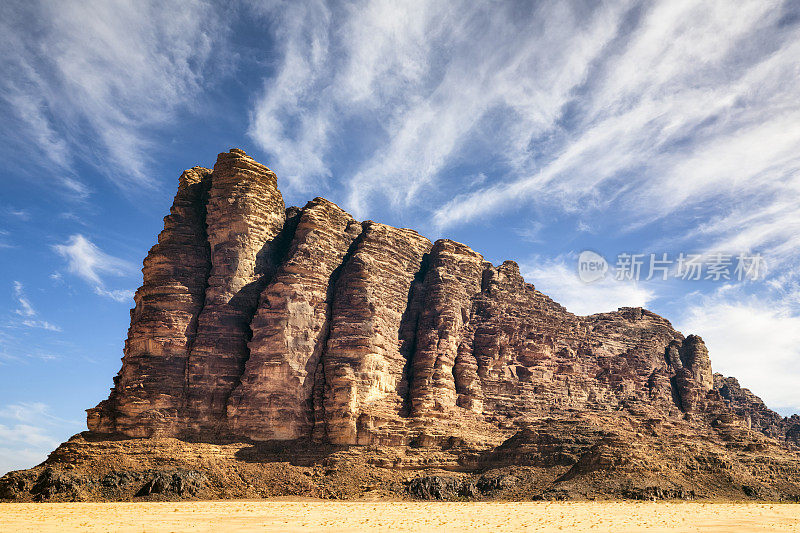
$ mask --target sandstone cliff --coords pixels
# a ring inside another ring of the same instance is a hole
[[[701,451],[701,467],[673,457],[667,449],[649,456],[665,465],[686,463],[687,471],[714,471],[717,459],[746,465],[750,459],[728,457],[733,442],[754,453],[772,449],[773,472],[796,473],[798,456],[779,446],[800,446],[800,420],[781,418],[732,378],[714,376],[707,348],[698,335],[683,336],[665,319],[639,307],[588,316],[575,316],[525,281],[512,260],[495,266],[463,244],[444,239],[433,243],[411,230],[358,221],[331,202],[317,197],[302,208],[285,207],[274,173],[236,148],[220,155],[212,171],[198,166],[184,173],[162,234],[144,262],[142,287],[137,291],[122,363],[109,398],[87,412],[90,433],[59,448],[49,461],[88,464],[91,452],[148,455],[132,443],[116,449],[107,444],[121,438],[145,438],[153,444],[169,438],[221,447],[228,443],[294,443],[282,453],[261,451],[259,457],[310,458],[331,446],[390,446],[401,455],[367,452],[357,457],[386,467],[421,464],[464,469],[508,466],[569,467],[547,483],[572,483],[589,475],[599,492],[623,494],[625,488],[610,489],[598,472],[628,480],[649,471],[646,447],[671,440],[695,447],[694,438],[717,445]],[[767,483],[760,494],[793,494],[795,485],[779,488],[759,476],[753,483]],[[409,450],[428,450],[412,459]],[[185,467],[193,464],[176,450]]]
[[[258,440],[315,439],[337,444],[408,444],[419,438],[430,441],[449,437],[454,423],[488,436],[514,431],[532,417],[568,411],[617,411],[693,419],[706,424],[731,411],[767,436],[784,438],[796,428],[730,383],[715,382],[708,352],[700,336],[677,333],[665,319],[643,309],[627,309],[585,317],[575,316],[525,282],[513,261],[494,267],[470,248],[447,239],[433,243],[411,230],[394,228],[370,221],[359,223],[333,203],[317,197],[302,208],[285,208],[274,173],[236,148],[220,155],[212,172],[199,166],[185,172],[163,232],[146,259],[121,370],[109,399],[89,411],[89,429],[97,433],[208,439],[242,437]]]

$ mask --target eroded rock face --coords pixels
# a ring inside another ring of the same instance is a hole
[[[625,413],[648,427],[669,419],[729,436],[751,427],[790,444],[800,439],[800,420],[781,418],[734,381],[713,376],[708,351],[700,336],[685,337],[663,318],[639,307],[582,317],[571,313],[524,281],[514,261],[495,266],[465,245],[444,239],[433,243],[415,232],[368,221],[360,223],[333,203],[317,197],[302,208],[285,208],[274,173],[237,149],[220,155],[212,171],[198,167],[185,172],[164,230],[145,261],[143,286],[138,290],[122,368],[109,398],[88,413],[89,428],[96,434],[120,433],[131,437],[172,436],[196,440],[243,438],[259,441],[315,440],[339,445],[366,444],[420,447],[496,446],[541,417],[562,417],[569,413]],[[536,433],[530,441],[546,450],[549,437]],[[592,460],[606,460],[600,447]]]
[[[103,433],[121,432],[131,436],[146,437],[156,434],[172,436],[179,434],[179,424],[185,400],[186,364],[189,350],[197,332],[197,320],[203,306],[210,263],[209,245],[206,233],[206,207],[211,180],[211,170],[196,166],[184,172],[179,181],[179,187],[170,213],[164,220],[164,230],[144,261],[142,286],[135,294],[136,307],[131,311],[131,324],[124,351],[123,367],[116,379],[110,398],[88,413],[88,425],[91,430]]]
[[[719,393],[721,397],[737,416],[741,418],[747,426],[768,436],[783,441],[789,446],[800,449],[800,416],[783,417],[766,406],[763,401],[747,389],[742,387],[736,378],[723,376],[719,374],[713,374],[714,387]]]
[[[409,387],[407,365],[413,352],[413,329],[407,326],[417,321],[419,312],[413,304],[416,297],[412,284],[420,274],[424,256],[431,248],[431,242],[411,230],[399,229],[368,221],[355,244],[354,250],[344,265],[334,293],[330,331],[322,362],[324,375],[323,424],[326,438],[336,444],[366,444],[374,441],[393,442],[392,425],[402,432],[402,417],[406,412]]]
[[[483,272],[487,265],[481,256],[464,245],[450,240],[441,240],[436,242],[431,251],[422,285],[424,294],[418,320],[414,355],[411,366],[412,375],[411,394],[412,414],[417,415],[445,416],[455,409],[457,399],[455,365],[459,347],[470,320],[472,295],[480,293]]]
[[[197,334],[191,348],[186,373],[186,424],[189,431],[219,431],[223,428],[228,399],[240,378],[249,355],[247,344],[252,334],[250,326],[261,291],[276,269],[277,239],[285,221],[285,206],[274,174],[266,167],[249,158],[242,150],[235,150],[220,154],[212,172],[206,219],[211,256],[210,274],[206,286],[204,306],[199,316]]]
[[[340,268],[348,251],[361,232],[361,225],[336,205],[318,197],[301,211],[287,258],[261,296],[258,310],[252,324],[253,337],[249,345],[250,355],[240,382],[230,399],[227,408],[228,422],[232,432],[260,440],[278,439],[289,440],[309,436],[314,426],[313,394],[316,374],[322,372],[321,357],[329,333],[333,292]]]

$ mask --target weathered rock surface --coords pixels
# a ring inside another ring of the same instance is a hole
[[[413,353],[414,331],[409,325],[416,323],[419,311],[414,304],[416,287],[411,284],[419,275],[424,256],[431,247],[431,242],[411,230],[399,229],[368,221],[354,246],[353,252],[344,264],[334,292],[330,329],[322,361],[324,385],[321,422],[325,438],[334,444],[404,443],[404,417],[407,413],[408,383],[408,363]]]
[[[278,238],[285,221],[285,206],[277,185],[277,178],[269,169],[248,157],[242,150],[235,150],[220,154],[212,172],[206,220],[211,254],[210,274],[207,280],[204,305],[199,317],[197,334],[190,351],[186,373],[186,415],[184,421],[187,431],[203,433],[224,429],[227,402],[242,373],[249,355],[247,344],[252,334],[250,325],[262,290],[276,269],[279,253]]]
[[[88,412],[88,425],[91,430],[103,433],[122,433],[137,437],[178,434],[185,403],[186,368],[189,351],[197,333],[197,320],[203,307],[210,264],[210,253],[206,230],[206,208],[211,180],[211,171],[200,166],[184,172],[179,181],[179,187],[170,213],[164,220],[164,230],[144,261],[142,286],[135,295],[136,306],[131,312],[131,324],[124,351],[123,368],[114,380],[114,388],[108,400]]]
[[[399,467],[425,470],[412,482],[389,473],[375,474],[386,493],[427,498],[533,497],[546,498],[615,496],[637,498],[750,497],[791,499],[797,488],[800,417],[783,418],[732,379],[713,374],[708,351],[701,337],[678,333],[666,319],[639,307],[582,317],[574,315],[526,282],[512,260],[495,267],[467,246],[448,240],[430,241],[411,230],[358,221],[331,202],[317,197],[302,208],[285,208],[274,173],[237,149],[219,155],[213,170],[196,167],[185,172],[163,231],[145,261],[121,368],[109,398],[87,412],[90,432],[63,445],[48,460],[47,469],[7,475],[0,484],[0,498],[32,498],[209,497],[253,495],[239,485],[246,477],[290,488],[269,492],[343,497],[355,494],[352,484],[365,472],[338,471],[336,480],[306,479],[304,473],[263,466],[273,460],[326,467],[333,459],[392,470]],[[243,475],[240,465],[259,463]],[[225,483],[237,484],[237,491],[225,491]],[[166,462],[181,471],[159,468]],[[237,469],[228,476],[217,469]]]
[[[184,441],[172,438],[112,439],[88,432],[73,437],[52,453],[46,464],[24,471],[13,472],[0,479],[0,499],[23,501],[122,500],[167,500],[201,498],[251,498],[298,496],[341,499],[364,498],[397,498],[450,500],[535,499],[543,500],[624,498],[643,499],[701,499],[756,500],[800,502],[800,456],[763,434],[738,427],[719,437],[717,429],[691,421],[665,418],[643,420],[623,411],[604,413],[573,413],[534,419],[506,440],[493,445],[451,442],[441,446],[338,446],[307,441],[234,442],[223,444]]]
[[[800,449],[800,416],[796,414],[790,417],[783,417],[766,406],[761,399],[754,395],[750,390],[741,387],[737,379],[732,377],[725,377],[719,374],[713,374],[714,386],[725,402],[732,410],[747,426],[768,436],[784,442],[790,446]]]
[[[424,293],[418,315],[415,348],[411,364],[412,380],[411,397],[412,415],[446,416],[456,408],[457,398],[456,382],[458,378],[462,388],[469,386],[464,383],[468,378],[464,376],[457,378],[455,368],[459,347],[470,320],[472,306],[471,297],[480,293],[483,273],[489,265],[481,256],[464,245],[450,240],[441,240],[436,242],[431,251],[426,272],[419,291]]]
[[[329,333],[334,286],[346,254],[361,231],[361,225],[332,202],[319,198],[309,203],[300,213],[291,246],[286,260],[262,294],[258,310],[252,324],[253,337],[249,345],[250,355],[240,382],[230,399],[227,409],[229,425],[234,433],[260,440],[278,439],[289,440],[310,436],[315,423],[313,399],[315,379],[322,372],[321,357]]]

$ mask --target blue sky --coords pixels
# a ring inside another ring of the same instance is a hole
[[[218,152],[238,146],[276,171],[287,205],[302,205],[314,196],[326,196],[359,217],[416,229],[431,239],[445,236],[466,243],[492,261],[517,260],[529,281],[579,315],[641,304],[670,319],[682,332],[701,334],[709,346],[715,370],[736,377],[783,414],[800,411],[800,289],[796,265],[800,248],[800,6],[795,2],[749,1],[583,2],[182,2],[128,1],[49,2],[13,1],[0,4],[0,152],[2,157],[0,223],[0,472],[39,463],[55,445],[85,428],[84,411],[104,398],[118,369],[141,262],[161,228],[182,169],[197,165],[212,166]],[[682,280],[673,269],[667,279],[617,281],[612,270],[619,254],[762,254],[767,270],[758,280]],[[584,250],[595,250],[612,264],[608,277],[588,285],[577,278],[577,255]]]

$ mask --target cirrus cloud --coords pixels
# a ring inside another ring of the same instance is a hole
[[[93,286],[95,293],[121,302],[129,300],[132,296],[132,291],[122,290],[110,290],[106,288],[103,278],[108,275],[113,276],[120,276],[130,273],[133,269],[132,265],[126,261],[110,255],[102,251],[91,241],[81,234],[76,234],[69,237],[66,243],[53,246],[54,250],[67,261],[67,267],[69,272],[76,275]]]

